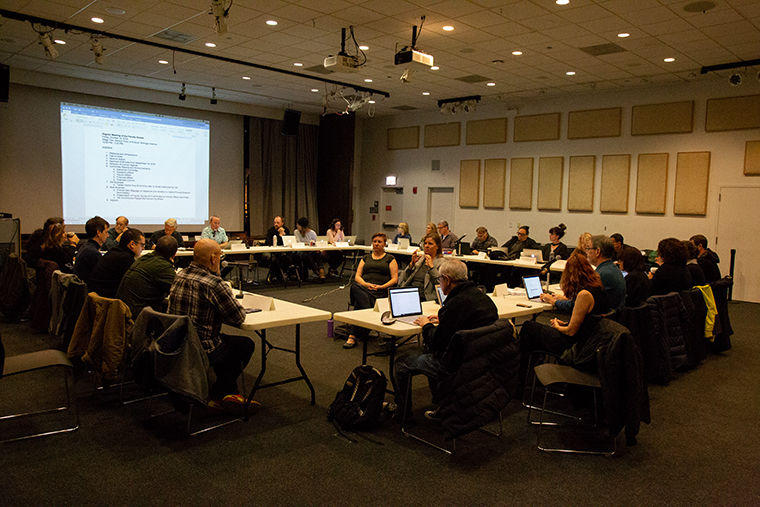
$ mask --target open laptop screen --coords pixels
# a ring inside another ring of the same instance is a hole
[[[435,285],[437,295],[438,303],[442,306],[447,296],[444,294],[443,290],[440,285]]]
[[[527,276],[523,277],[524,285],[528,299],[538,298],[543,292],[539,276]]]
[[[405,287],[403,288],[393,288],[389,289],[389,298],[391,313],[394,318],[402,317],[412,315],[418,315],[422,314],[421,302],[418,288],[414,287]]]

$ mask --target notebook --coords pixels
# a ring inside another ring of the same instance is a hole
[[[422,311],[421,300],[418,287],[404,287],[402,288],[393,288],[389,289],[389,297],[390,309],[392,317],[399,321],[409,324],[413,324],[418,317],[422,315]]]
[[[444,294],[442,289],[440,285],[435,285],[436,292],[437,298],[439,305],[443,305],[444,302],[447,296]]]
[[[540,277],[536,275],[532,276],[527,276],[523,277],[523,281],[526,292],[527,298],[532,301],[540,301],[539,297],[544,291],[541,282]]]

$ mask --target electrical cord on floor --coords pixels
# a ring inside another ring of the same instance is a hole
[[[350,287],[354,280],[352,279],[346,284],[342,284],[335,288],[329,290],[307,299],[302,300],[302,303],[308,303],[325,296],[333,293]]]

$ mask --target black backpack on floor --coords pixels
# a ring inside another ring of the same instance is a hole
[[[385,395],[387,380],[383,372],[369,365],[362,365],[355,368],[348,377],[342,390],[338,392],[328,411],[328,419],[341,428],[353,430],[358,429],[366,429],[372,426],[379,420]]]

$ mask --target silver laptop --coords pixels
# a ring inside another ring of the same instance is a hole
[[[403,250],[407,249],[410,245],[409,240],[408,238],[399,238],[398,243],[398,248]]]
[[[521,253],[521,257],[526,257],[535,258],[536,262],[543,262],[542,251],[543,250],[537,249],[523,249]]]
[[[526,292],[527,298],[531,301],[540,302],[540,296],[544,291],[541,282],[540,277],[536,275],[531,276],[527,276],[523,277],[523,281]]]
[[[413,324],[416,319],[422,315],[422,309],[419,289],[415,287],[405,287],[401,288],[393,288],[389,289],[389,297],[390,309],[392,317],[399,321],[409,324]]]
[[[295,244],[296,240],[294,235],[286,235],[282,236],[283,246],[290,247],[291,247]]]
[[[443,305],[444,302],[447,296],[444,294],[442,289],[440,285],[435,285],[436,293],[437,298],[439,305]]]

